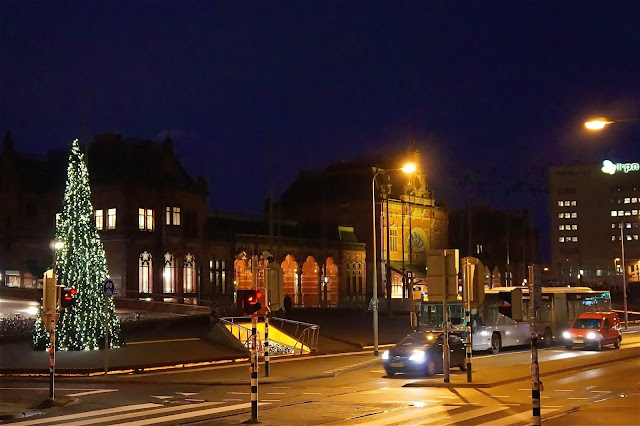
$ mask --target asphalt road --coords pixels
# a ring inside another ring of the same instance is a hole
[[[264,425],[343,425],[442,424],[505,425],[531,424],[530,351],[524,349],[491,356],[474,357],[474,381],[470,388],[466,383],[466,374],[452,369],[450,385],[444,386],[442,375],[432,379],[416,376],[387,377],[380,362],[369,353],[358,353],[320,356],[304,359],[280,359],[272,361],[270,378],[264,378],[264,368],[260,369],[258,397],[260,403],[259,420]],[[250,420],[250,391],[248,365],[227,365],[187,370],[158,371],[149,373],[87,378],[64,378],[57,381],[56,396],[65,406],[32,409],[18,424],[55,424],[76,425],[99,424],[169,424],[238,425]],[[540,350],[540,367],[544,388],[541,398],[543,425],[640,425],[640,356],[640,333],[625,333],[622,349],[607,348],[601,352],[582,350],[568,351],[561,347]],[[3,401],[44,400],[48,394],[48,382],[41,379],[3,379],[1,390]]]

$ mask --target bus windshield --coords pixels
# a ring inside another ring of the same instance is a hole
[[[421,303],[420,312],[419,326],[421,330],[426,330],[443,329],[443,307],[442,303]],[[448,323],[454,328],[460,328],[464,327],[464,312],[461,303],[449,303],[447,307]]]

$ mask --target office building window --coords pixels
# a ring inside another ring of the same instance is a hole
[[[195,258],[192,254],[187,254],[184,261],[183,276],[184,293],[195,293]]]
[[[564,213],[559,213],[558,217],[561,219],[564,218]]]
[[[483,252],[483,245],[481,244],[477,244],[477,249],[476,247],[477,253],[478,254],[484,253]]]
[[[57,227],[60,223],[61,217],[61,213],[56,213],[55,218],[55,223]]]
[[[617,211],[613,210],[612,212],[611,210],[611,217],[617,217]]]
[[[624,204],[628,204],[631,203],[631,198],[628,197],[624,199]]]
[[[576,200],[572,200],[571,202],[571,206],[577,206],[577,202]]]
[[[167,252],[164,256],[163,279],[163,293],[175,293],[175,260],[173,255]]]
[[[151,254],[145,251],[139,255],[139,293],[151,293],[152,285],[152,258]]]
[[[220,294],[224,294],[226,291],[226,265],[224,260],[215,260],[211,259],[210,262],[210,281],[213,283],[215,291]]]
[[[565,237],[559,237],[559,242],[561,243],[565,241]]]
[[[99,230],[103,230],[104,228],[104,216],[103,211],[104,210],[100,209],[99,210],[95,210],[95,219],[96,229]]]
[[[572,212],[571,214],[571,218],[577,218],[577,212]]]
[[[562,201],[558,201],[558,205],[559,207],[563,207],[564,206],[564,202]]]
[[[112,208],[108,209],[108,229],[115,229],[116,227],[116,208]]]
[[[571,225],[572,229],[571,227],[572,230],[576,230],[578,229],[578,225],[577,224],[573,224]]]
[[[573,236],[572,239],[573,242],[577,242],[578,241],[578,237],[577,236]]]
[[[152,209],[139,208],[139,230],[146,230],[153,231],[154,228],[153,211]]]
[[[559,225],[559,230],[562,231],[565,229],[565,225]]]

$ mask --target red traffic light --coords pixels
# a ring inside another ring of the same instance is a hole
[[[262,293],[258,290],[250,292],[249,291],[247,298],[247,302],[250,304],[254,304],[258,303],[259,299],[262,297]]]
[[[75,295],[77,294],[77,290],[74,288],[64,288],[62,291],[61,299],[60,304],[62,309],[73,306],[75,303]]]
[[[259,299],[263,296],[261,292],[257,290],[242,290],[241,305],[242,310],[244,314],[248,314],[250,315],[260,310],[262,306],[259,302]]]

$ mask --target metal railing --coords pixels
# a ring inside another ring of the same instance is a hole
[[[246,321],[246,317],[225,317],[219,319],[223,326],[225,326],[231,333],[235,337],[246,347],[250,349],[252,333],[252,329],[250,327],[246,327],[234,321],[237,319],[243,319],[243,321]],[[257,342],[258,347],[262,347],[262,341],[260,331],[256,329],[257,337]]]
[[[293,348],[295,353],[303,354],[303,346],[307,346],[312,353],[317,351],[319,332],[320,327],[317,325],[283,318],[274,316],[270,318],[270,322],[280,321],[281,325],[280,328],[284,331],[291,334],[297,340]]]

